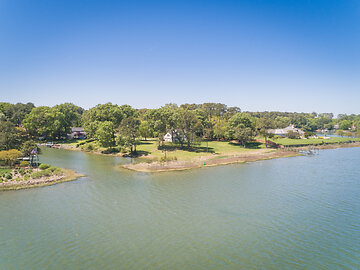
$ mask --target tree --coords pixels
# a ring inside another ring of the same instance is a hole
[[[140,120],[139,120],[133,116],[129,116],[131,117],[126,118],[122,121],[120,126],[119,128],[119,132],[120,138],[118,139],[119,143],[120,143],[126,146],[129,146],[130,148],[131,153],[136,153],[136,146],[137,142],[136,137],[137,137],[139,132]]]
[[[177,129],[176,133],[177,133],[176,139],[183,145],[184,141],[186,142],[188,148],[190,148],[193,142],[196,141],[196,133],[200,131],[202,126],[200,121],[195,111],[190,110],[186,109],[179,109],[178,112],[178,120]]]
[[[21,152],[15,149],[9,149],[11,150],[0,151],[0,160],[4,160],[5,163],[10,166],[13,166],[18,158],[22,156]]]
[[[25,117],[31,112],[33,108],[35,108],[34,104],[32,103],[22,104],[24,103],[18,103],[14,105],[12,105],[7,107],[5,111],[5,115],[7,116],[8,120],[12,122],[13,124],[17,126],[21,125],[22,122]]]
[[[0,121],[0,150],[8,150],[12,148],[17,148],[20,144],[20,140],[19,133],[17,129],[11,122],[7,121]]]
[[[299,133],[295,132],[296,131],[289,130],[286,135],[288,138],[293,139],[299,139],[300,137]]]
[[[218,118],[213,120],[213,132],[214,138],[218,139],[216,140],[221,140],[225,139],[227,131],[227,127],[228,123],[225,119],[223,119]]]
[[[101,146],[106,147],[111,147],[115,145],[115,130],[114,125],[112,122],[108,121],[103,121],[105,122],[100,122],[96,131],[96,137],[98,140]]]
[[[353,123],[349,120],[344,120],[340,122],[339,127],[340,129],[345,130],[349,130],[351,128],[352,124]]]
[[[40,152],[40,148],[38,148],[36,142],[29,140],[31,141],[25,141],[22,145],[20,149],[23,155],[26,156],[30,156],[31,152],[35,149],[37,149],[38,154]]]
[[[268,146],[267,140],[268,136],[268,129],[272,128],[273,127],[273,123],[272,119],[263,117],[260,117],[256,122],[256,128],[259,134],[263,136],[264,136],[265,140],[266,149]]]
[[[140,136],[144,137],[145,140],[151,136],[152,136],[152,130],[148,121],[141,121],[139,128],[139,132]]]
[[[81,117],[84,111],[84,109],[71,103],[62,103],[64,104],[57,105],[53,108],[61,112],[64,116],[64,121],[66,132],[70,133],[70,127],[75,127],[80,126],[80,123]]]
[[[34,108],[23,120],[23,124],[27,131],[31,136],[40,136],[46,139],[50,138],[51,139],[55,139],[60,138],[65,136],[69,130],[70,126],[65,119],[65,115],[58,109],[44,106]]]
[[[249,115],[245,113],[237,113],[229,119],[229,121],[227,129],[227,137],[230,139],[235,139],[237,140],[245,147],[247,141],[248,141],[252,140],[255,136],[255,130],[254,125]]]

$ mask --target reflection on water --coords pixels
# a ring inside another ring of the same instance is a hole
[[[0,269],[229,269],[250,268],[283,269],[301,268],[324,269],[355,269],[360,267],[360,192],[359,174],[360,148],[321,151],[319,156],[289,158],[251,163],[199,169],[189,171],[154,174],[139,173],[115,169],[116,165],[130,161],[122,158],[105,157],[64,150],[44,149],[41,161],[62,167],[74,169],[87,176],[76,181],[46,187],[17,191],[0,192]]]

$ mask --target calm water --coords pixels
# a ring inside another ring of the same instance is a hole
[[[189,171],[154,174],[139,173],[115,170],[117,164],[129,161],[119,158],[105,157],[63,150],[44,149],[41,161],[76,170],[88,176],[75,181],[46,187],[17,191],[0,192],[0,269],[226,269],[360,269],[360,148],[321,151],[319,156],[289,158],[251,163],[208,168]]]

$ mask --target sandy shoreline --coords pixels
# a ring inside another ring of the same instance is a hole
[[[35,187],[46,186],[64,182],[77,180],[79,178],[84,176],[84,175],[76,173],[75,171],[67,169],[61,169],[63,170],[63,174],[46,177],[42,177],[38,179],[31,179],[23,181],[13,181],[1,182],[0,185],[0,191],[5,190],[15,190]]]

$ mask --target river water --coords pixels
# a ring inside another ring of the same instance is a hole
[[[45,148],[41,157],[41,162],[75,170],[87,176],[76,181],[25,190],[0,192],[0,269],[210,269],[360,269],[360,148],[351,148],[320,151],[320,155],[279,159],[199,169],[188,171],[153,174],[139,173],[116,169],[117,164],[130,161],[123,158],[105,157],[78,152]]]

